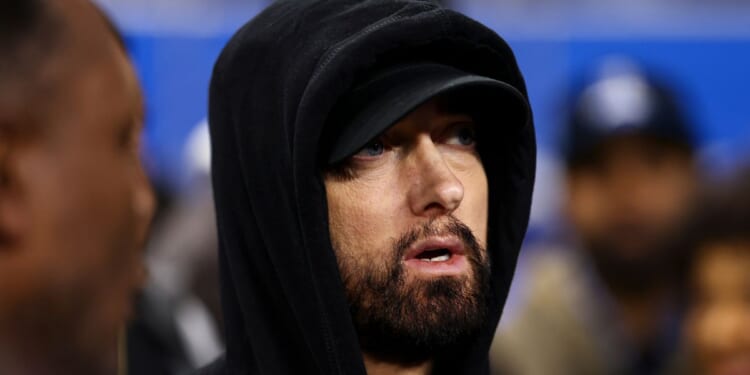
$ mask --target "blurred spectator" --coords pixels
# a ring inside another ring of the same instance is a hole
[[[672,93],[653,78],[643,74],[637,66],[624,60],[612,60],[602,65],[595,79],[584,87],[574,98],[565,137],[567,200],[565,209],[571,234],[544,249],[533,250],[526,264],[519,272],[527,273],[530,285],[516,319],[502,326],[495,348],[496,366],[511,374],[661,374],[675,372],[680,365],[678,345],[682,313],[676,253],[668,245],[687,212],[688,204],[692,201],[697,177],[694,162],[694,140],[691,129]]]
[[[693,249],[690,271],[691,299],[687,329],[691,350],[691,358],[695,360],[696,373],[715,375],[750,375],[750,169],[736,179],[713,189],[697,211],[696,216],[685,232],[688,246]]]
[[[112,374],[118,371],[118,337],[130,312],[132,295],[144,281],[141,246],[153,211],[153,195],[140,161],[140,139],[143,111],[141,92],[121,39],[109,21],[94,5],[84,0],[5,0],[0,5],[0,374]]]

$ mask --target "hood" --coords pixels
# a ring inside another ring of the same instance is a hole
[[[467,17],[425,0],[331,0],[327,1],[281,0],[272,5],[239,30],[224,49],[214,69],[210,90],[209,120],[212,144],[212,172],[219,238],[223,312],[227,345],[226,355],[212,367],[214,373],[261,374],[366,374],[362,357],[329,237],[326,194],[321,172],[321,153],[325,145],[325,125],[332,108],[359,78],[379,64],[411,58],[439,62],[508,83],[527,96],[524,82],[509,46],[492,31]],[[488,350],[507,295],[521,243],[527,227],[535,168],[535,141],[531,116],[526,124],[510,126],[498,124],[490,138],[494,144],[480,149],[490,188],[488,249],[492,265],[492,305],[483,331],[462,351],[435,361],[435,373],[466,374],[487,373]]]

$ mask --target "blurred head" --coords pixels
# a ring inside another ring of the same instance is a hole
[[[699,373],[715,375],[750,374],[750,174],[745,174],[742,178],[709,194],[703,201],[685,234],[686,242],[693,250],[690,265],[690,306],[687,330],[690,343]]]
[[[668,274],[672,256],[665,245],[680,223],[692,198],[696,178],[690,130],[670,93],[664,87],[634,71],[625,70],[608,74],[589,85],[578,95],[569,120],[566,144],[568,202],[567,212],[584,249],[591,255],[602,276],[611,286],[623,292],[638,292],[657,284],[655,280]]]
[[[116,364],[117,336],[129,313],[131,297],[144,279],[140,247],[153,209],[153,197],[139,158],[139,143],[143,114],[141,92],[121,40],[109,22],[92,4],[84,0],[45,1],[41,0],[4,1],[0,10],[0,195],[0,365],[31,360],[42,371],[69,373],[112,373]]]

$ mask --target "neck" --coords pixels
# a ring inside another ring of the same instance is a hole
[[[407,365],[403,364],[383,361],[375,358],[365,353],[363,356],[365,367],[368,375],[425,375],[429,374],[432,368],[432,362],[428,361],[421,363]]]

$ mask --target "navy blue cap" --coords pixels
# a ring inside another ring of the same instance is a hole
[[[677,101],[677,96],[664,85],[634,69],[624,69],[604,76],[584,86],[576,96],[567,121],[567,128],[563,138],[563,153],[569,163],[589,153],[602,143],[620,135],[641,135],[680,144],[692,149],[695,145],[694,130]]]

